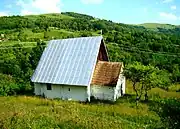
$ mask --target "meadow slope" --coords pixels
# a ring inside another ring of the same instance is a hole
[[[179,116],[179,108],[174,108],[170,109],[170,114],[163,105],[167,102],[166,100],[170,99],[174,101],[176,105],[180,103],[180,93],[173,91],[166,91],[158,89],[153,89],[153,92],[150,92],[151,100],[147,103],[140,102],[137,108],[137,105],[136,107],[133,91],[130,86],[126,89],[129,94],[119,99],[116,103],[100,102],[83,103],[57,100],[50,100],[37,97],[29,96],[18,96],[4,97],[0,97],[0,128],[7,129],[13,128],[14,129],[23,129],[27,128],[34,129],[57,128],[66,129],[95,129],[99,128],[110,129],[110,128],[117,129],[136,129],[150,128],[148,129],[157,128],[175,128],[179,126],[178,120]],[[172,115],[178,116],[175,120]]]

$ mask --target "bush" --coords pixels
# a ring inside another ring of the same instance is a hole
[[[32,92],[32,87],[28,84],[21,83],[17,83],[13,77],[9,75],[1,74],[0,75],[0,96],[6,96],[11,95],[22,94]]]
[[[161,100],[157,100],[157,101],[152,103],[150,107],[151,110],[156,112],[159,116],[164,125],[164,127],[167,127],[169,129],[178,129],[180,126],[180,99],[163,99]]]
[[[1,96],[14,95],[18,92],[17,91],[21,90],[20,89],[18,85],[19,84],[16,84],[14,79],[12,77],[8,75],[0,74],[0,83],[1,81],[0,86],[0,94]]]

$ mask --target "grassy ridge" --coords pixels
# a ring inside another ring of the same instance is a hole
[[[57,38],[59,39],[64,38],[77,37],[81,37],[84,32],[87,32],[85,31],[72,31],[58,28],[54,27],[50,27],[48,31],[46,32],[41,30],[40,32],[32,32],[32,30],[30,29],[22,29],[21,32],[22,34],[20,35],[24,38],[20,41],[25,42],[25,41],[27,42],[27,44],[29,40],[31,42],[36,42],[33,40],[41,39],[46,40],[44,39],[45,37],[48,38],[50,41],[53,38]],[[13,32],[6,35],[6,36],[10,38],[15,39],[17,40],[18,38],[19,32]],[[98,35],[98,31],[92,31],[87,33],[90,34],[94,36]],[[14,42],[14,45],[17,44],[18,41],[9,41],[7,42],[11,42],[12,45],[13,43]],[[4,45],[9,44],[6,42],[0,42],[0,45]],[[27,41],[26,40],[28,40],[28,41]]]
[[[27,15],[23,17],[28,18],[34,20],[38,19],[40,16],[43,17],[52,18],[65,19],[72,19],[73,17],[61,14],[57,13],[51,13],[49,14],[34,15]]]
[[[143,23],[145,24],[140,24],[140,26],[144,26],[145,28],[154,29],[160,28],[169,29],[175,29],[177,26],[169,24],[165,24],[153,23]]]

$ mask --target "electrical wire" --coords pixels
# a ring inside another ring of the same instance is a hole
[[[180,53],[174,53],[160,52],[156,52],[150,51],[143,49],[142,49],[135,47],[130,47],[118,45],[121,50],[133,51],[137,52],[146,53],[160,55],[172,56],[176,57],[180,57]],[[0,50],[7,49],[19,49],[22,48],[20,49],[29,48],[34,48],[38,46],[28,46],[18,47],[14,47],[10,46],[12,47],[0,47]],[[45,47],[48,45],[42,45],[40,46],[45,46]],[[131,49],[134,48],[136,49]]]
[[[24,46],[22,47],[0,47],[0,51],[2,49],[12,49],[25,48],[34,48],[38,46]],[[47,46],[45,45],[40,45],[43,46]]]
[[[132,49],[124,48],[120,48],[120,49],[128,51],[132,51],[144,53],[154,54],[159,55],[171,56],[176,57],[180,57],[180,56],[176,55],[168,54],[156,52],[152,52],[144,51],[136,51]]]

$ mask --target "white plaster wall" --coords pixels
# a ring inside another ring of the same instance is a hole
[[[34,86],[34,91],[35,95],[41,95],[41,84],[35,83]]]
[[[123,94],[125,94],[126,84],[126,79],[124,75],[123,77]]]
[[[123,93],[124,94],[125,94],[126,84],[126,78],[123,74],[123,70],[124,66],[122,66],[121,69],[120,77],[122,85]]]
[[[121,80],[119,79],[115,89],[114,98],[115,100],[119,98],[120,96],[121,98]]]
[[[120,97],[125,94],[125,78],[121,73],[118,80],[115,90],[115,92],[114,99],[118,99]],[[124,94],[121,94],[121,84],[122,86],[122,93]]]
[[[105,86],[95,85],[91,85],[91,96],[95,97],[95,99],[106,100],[110,100],[114,101],[114,87],[110,86]]]
[[[53,99],[54,98],[60,98],[64,100],[69,100],[82,101],[86,101],[88,97],[87,91],[87,87],[83,86],[76,86],[60,85],[52,85],[52,90],[47,90],[46,84],[39,84],[35,83],[35,94],[38,95],[43,95],[43,93],[45,97]],[[69,90],[70,88],[70,92]]]
[[[89,103],[90,101],[91,91],[91,87],[90,84],[87,88],[87,93]]]

